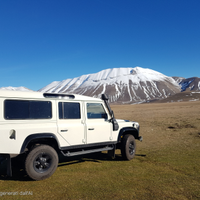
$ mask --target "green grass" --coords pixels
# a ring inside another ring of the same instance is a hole
[[[184,153],[184,148],[180,149],[173,149],[169,150],[168,148],[158,152],[144,151],[140,150],[134,159],[130,161],[122,161],[120,155],[117,155],[115,160],[110,160],[104,153],[82,158],[77,158],[74,160],[60,163],[56,172],[53,176],[46,180],[37,182],[31,181],[25,177],[19,177],[23,174],[14,174],[14,180],[5,178],[1,182],[1,192],[13,192],[30,191],[34,194],[30,196],[24,196],[18,195],[17,198],[22,199],[30,198],[39,199],[94,199],[157,199],[200,199],[200,170],[199,166],[200,160],[200,152],[192,148]],[[16,199],[16,196],[8,196],[12,199]]]
[[[0,192],[18,192],[18,196],[7,195],[0,198],[3,199],[46,199],[97,200],[101,199],[132,200],[167,200],[171,199],[180,200],[187,200],[189,199],[200,200],[200,122],[199,117],[193,112],[193,117],[181,115],[178,108],[176,112],[171,114],[167,109],[162,116],[163,109],[157,111],[157,115],[152,118],[148,118],[148,110],[144,105],[144,110],[147,114],[145,119],[145,116],[138,117],[141,122],[141,133],[144,137],[144,141],[141,143],[137,140],[137,152],[135,158],[130,161],[123,161],[119,150],[116,151],[117,154],[114,160],[110,159],[105,152],[101,153],[67,159],[60,156],[61,161],[54,175],[48,179],[41,181],[31,181],[26,175],[24,171],[14,169],[14,174],[12,178],[2,175],[0,177]],[[30,191],[33,195],[20,195],[20,192]],[[151,122],[156,119],[154,126]],[[140,112],[143,106],[140,105]],[[119,110],[124,108],[118,108],[117,115]],[[132,108],[129,107],[130,113]],[[137,115],[137,108],[135,114]],[[191,124],[191,126],[186,125]]]

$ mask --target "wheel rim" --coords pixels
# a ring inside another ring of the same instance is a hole
[[[33,166],[35,170],[36,171],[40,173],[43,173],[49,169],[51,165],[52,161],[52,159],[50,155],[46,153],[40,153],[36,158],[33,163]]]
[[[135,151],[134,142],[132,142],[134,141],[130,142],[129,147],[129,154],[132,155],[133,155]]]

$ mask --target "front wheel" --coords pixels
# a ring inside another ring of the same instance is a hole
[[[55,171],[58,165],[58,157],[57,153],[51,146],[45,145],[39,145],[32,149],[30,152],[27,156],[25,163],[25,168],[28,175],[28,176],[34,180],[42,180],[50,177]]]
[[[135,139],[133,135],[127,134],[129,135],[125,135],[122,140],[121,148],[121,152],[123,159],[128,160],[129,160],[133,159],[135,155],[136,147]]]

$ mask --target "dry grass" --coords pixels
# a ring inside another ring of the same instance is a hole
[[[144,139],[143,143],[137,142],[137,153],[135,158],[130,161],[122,161],[119,150],[117,150],[117,155],[115,160],[109,159],[106,153],[102,153],[69,159],[60,157],[61,161],[58,168],[53,176],[46,180],[37,182],[31,181],[27,178],[23,171],[15,170],[13,178],[9,178],[2,175],[0,178],[0,192],[18,192],[18,195],[0,197],[7,199],[28,199],[32,198],[37,199],[88,199],[120,199],[148,200],[173,199],[182,200],[191,199],[200,200],[200,102],[183,102],[181,103],[158,104],[124,105],[122,106],[116,105],[112,107],[115,112],[116,118],[126,119],[138,121],[141,127],[140,132]],[[19,195],[25,191],[31,191],[33,195]]]
[[[200,132],[200,102],[178,102],[180,103],[147,104],[133,105],[115,106],[111,106],[115,111],[116,118],[120,118],[137,121],[139,122],[141,127],[140,132],[143,137],[145,142],[139,145],[143,148],[147,147],[148,148],[158,148],[162,147],[162,148],[166,145],[171,145],[168,143],[180,143],[180,140],[192,139],[193,137],[190,136],[190,134],[194,135],[198,135],[198,132]]]

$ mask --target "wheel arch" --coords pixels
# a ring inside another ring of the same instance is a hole
[[[139,139],[139,130],[138,130],[133,127],[124,127],[126,128],[122,128],[119,133],[117,142],[119,142],[117,143],[121,142],[122,138],[126,135],[129,134],[133,135],[135,139]]]
[[[32,134],[28,136],[27,136],[22,145],[20,152],[20,154],[24,153],[27,148],[30,150],[31,147],[36,144],[45,144],[51,146],[57,151],[61,148],[60,147],[57,137],[54,134],[50,133],[34,133],[36,134]]]

